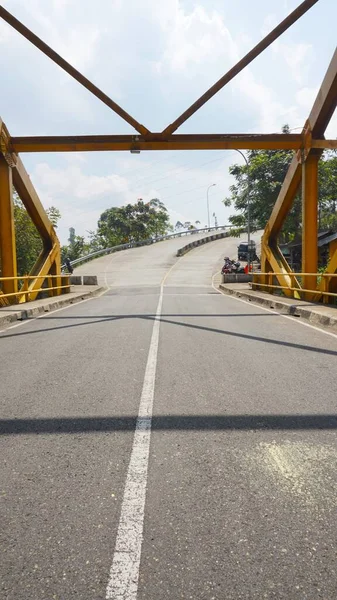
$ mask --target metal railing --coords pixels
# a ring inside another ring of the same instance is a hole
[[[179,237],[196,234],[204,232],[221,231],[228,229],[235,229],[231,224],[222,226],[189,230],[181,232],[177,232],[163,236],[158,236],[157,238],[144,240],[137,242],[131,242],[102,249],[85,255],[72,261],[70,265],[75,266],[95,258],[118,251],[143,246]],[[66,269],[66,265],[62,265],[62,269]],[[246,231],[243,227],[242,232]]]
[[[62,274],[63,275],[38,275],[34,276],[32,275],[12,277],[0,277],[0,306],[7,306],[11,304],[8,299],[16,297],[19,303],[29,302],[31,294],[42,293],[48,293],[48,296],[56,296],[60,294],[62,289],[64,294],[70,292],[70,276]],[[2,282],[9,282],[12,281],[17,281],[20,286],[20,290],[13,292],[6,293],[1,290]],[[29,283],[41,279],[42,283],[40,288],[29,289]],[[55,279],[59,281],[61,280],[61,284],[53,285]],[[43,286],[44,280],[47,285]]]
[[[337,278],[337,273],[333,274],[329,273],[313,273],[293,272],[289,273],[283,272],[257,272],[253,273],[252,289],[266,288],[266,292],[273,294],[275,289],[276,290],[296,292],[300,295],[302,293],[316,295],[322,295],[325,302],[328,301],[329,297],[337,298],[337,293],[328,290],[331,279]],[[313,289],[303,288],[299,285],[295,286],[295,278],[299,278],[302,279],[304,277],[316,277],[316,285],[323,282],[322,289]],[[274,283],[275,276],[289,277],[291,284],[289,285],[278,285]],[[261,282],[261,278],[265,280],[265,283]]]

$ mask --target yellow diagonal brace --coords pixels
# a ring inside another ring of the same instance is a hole
[[[11,169],[0,152],[0,244],[1,272],[3,277],[17,277],[17,271],[15,237],[14,215],[12,195],[12,174]],[[2,281],[2,289],[3,293],[15,293],[17,290],[17,280]]]
[[[276,243],[271,247],[269,244],[269,238],[263,235],[261,245],[261,251],[263,258],[263,262],[267,262],[270,266],[271,272],[282,273],[277,275],[278,284],[285,287],[284,292],[286,296],[300,299],[300,295],[299,292],[288,290],[285,288],[290,287],[301,287],[297,278],[292,273],[291,269],[286,260],[279,247]],[[266,268],[263,263],[261,265],[262,271]]]
[[[43,241],[44,246],[50,250],[57,238],[56,232],[45,211],[34,187],[28,175],[20,158],[17,156],[16,164],[13,168],[13,183],[28,213],[36,227]]]
[[[54,274],[59,274],[60,269],[55,269],[59,272],[55,273],[53,267],[56,263],[60,254],[60,246],[58,240],[53,246],[49,252],[43,250],[40,255],[31,272],[32,275],[46,276],[50,273]],[[29,293],[30,291],[29,300],[35,300],[39,292],[38,291],[41,287],[43,281],[40,277],[30,281],[28,288]],[[25,296],[21,295],[19,302],[21,303],[25,302]],[[53,281],[53,285],[58,285],[57,280]]]

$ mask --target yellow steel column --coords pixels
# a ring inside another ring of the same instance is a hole
[[[337,239],[329,243],[329,257],[330,263],[332,266],[333,262],[333,259],[337,257]],[[329,283],[328,290],[334,293],[337,293],[337,277],[332,277]]]
[[[316,273],[318,266],[318,249],[317,245],[318,223],[318,166],[319,156],[314,153],[310,153],[306,160],[303,161],[302,168],[302,273]],[[317,286],[317,278],[314,276],[305,276],[302,283],[302,287],[311,290],[315,290]]]
[[[62,285],[61,266],[59,258],[59,252],[58,255],[56,259],[53,263],[50,269],[50,274],[58,276],[52,278],[52,282],[53,282],[52,286],[54,287]],[[51,295],[56,296],[60,295],[66,291],[62,289],[57,289],[59,290],[53,290]]]
[[[16,251],[15,238],[14,215],[12,195],[12,170],[8,165],[1,153],[0,155],[0,249],[2,277],[17,277],[17,272]],[[17,280],[2,281],[2,289],[3,293],[13,293],[17,291]]]

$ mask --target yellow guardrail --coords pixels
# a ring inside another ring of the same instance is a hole
[[[289,273],[283,272],[254,272],[253,274],[252,289],[267,288],[267,291],[272,294],[274,290],[285,290],[297,292],[298,294],[307,293],[314,295],[322,295],[325,301],[331,296],[337,298],[337,293],[328,290],[328,286],[331,279],[337,278],[337,273],[332,274],[330,273],[299,273],[293,272]],[[293,283],[294,278],[310,277],[316,277],[316,286],[319,281],[323,281],[323,289],[311,289],[295,286]],[[273,281],[276,276],[290,277],[292,285],[276,285]],[[264,283],[259,280],[264,279]]]
[[[32,275],[12,277],[0,277],[0,306],[6,306],[11,304],[11,300],[17,297],[18,302],[30,302],[30,294],[34,293],[47,292],[50,297],[59,295],[62,293],[69,293],[71,285],[70,282],[70,275],[65,275]],[[7,282],[10,281],[17,281],[20,286],[20,290],[8,293],[4,293],[1,289],[2,282]],[[41,286],[45,280],[48,285],[32,290],[29,289],[29,283],[33,281],[39,280],[39,279],[43,280]],[[55,279],[57,284],[58,285],[53,285]]]

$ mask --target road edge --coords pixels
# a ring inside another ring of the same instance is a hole
[[[272,296],[270,299],[263,296],[259,296],[244,290],[235,290],[220,283],[219,288],[222,293],[271,309],[278,311],[282,314],[288,315],[292,317],[299,317],[309,322],[314,325],[320,325],[323,327],[327,327],[337,332],[337,308],[336,311],[336,317],[321,314],[308,306],[308,305],[300,307],[297,300],[295,304],[289,304]]]
[[[51,312],[58,309],[75,304],[104,293],[109,288],[102,286],[95,289],[76,293],[65,294],[57,298],[50,298],[44,302],[37,301],[42,303],[37,306],[34,306],[15,310],[15,306],[4,307],[2,310],[6,311],[6,309],[12,311],[10,314],[0,315],[0,326],[4,326],[14,322],[27,320],[31,318],[35,318],[41,314],[48,312]],[[22,306],[27,306],[26,304]]]
[[[199,246],[210,242],[229,237],[229,232],[226,232],[222,231],[222,232],[205,237],[190,243],[178,249],[176,255],[177,257],[181,257],[185,255],[186,253]]]

